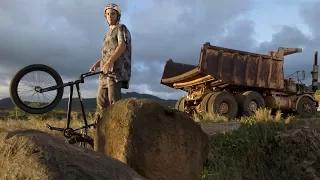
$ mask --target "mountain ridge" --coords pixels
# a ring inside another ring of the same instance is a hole
[[[142,94],[135,92],[129,92],[125,93],[121,93],[123,99],[124,98],[142,98],[151,99],[163,104],[167,105],[173,108],[177,100],[175,99],[163,99],[153,95],[147,94]],[[85,110],[94,110],[96,107],[96,98],[82,98]],[[0,109],[10,109],[14,108],[14,105],[9,96],[8,98],[4,98],[0,100]],[[60,109],[67,110],[68,106],[68,98],[62,98],[56,108],[56,109]],[[72,110],[80,110],[81,106],[78,97],[73,97],[72,100]]]

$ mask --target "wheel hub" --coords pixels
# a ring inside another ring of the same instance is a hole
[[[40,92],[42,88],[39,86],[37,86],[33,89],[35,89],[35,91],[39,93]]]
[[[229,110],[229,108],[228,103],[224,102],[223,102],[220,104],[219,111],[221,114],[226,114]]]
[[[72,135],[74,131],[72,128],[66,128],[63,132],[64,136],[68,138],[70,138]]]
[[[312,109],[309,103],[305,103],[304,105],[303,103],[303,111],[308,114],[311,114],[311,109]]]
[[[249,104],[249,110],[253,112],[256,112],[258,108],[258,106],[256,102],[255,101],[251,101]]]

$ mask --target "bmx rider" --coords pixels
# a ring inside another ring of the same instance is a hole
[[[110,29],[106,34],[103,41],[102,46],[102,55],[100,59],[90,68],[90,71],[95,71],[99,66],[103,72],[99,77],[99,83],[97,95],[97,113],[101,116],[104,109],[106,109],[109,105],[113,104],[121,99],[121,88],[128,89],[131,76],[131,35],[129,30],[124,24],[120,24],[121,10],[119,6],[115,4],[111,3],[105,7],[104,11],[104,15],[109,25]]]

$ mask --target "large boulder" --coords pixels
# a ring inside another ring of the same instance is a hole
[[[143,99],[128,98],[119,101],[111,106],[103,113],[103,117],[97,124],[96,134],[94,138],[95,144],[94,150],[121,161],[127,164],[134,169],[141,175],[151,180],[164,179],[176,179],[191,180],[200,179],[200,175],[206,155],[209,138],[201,129],[200,125],[180,111],[175,110],[151,100]]]
[[[88,149],[81,148],[78,146],[68,144],[47,133],[36,130],[17,130],[13,131],[0,133],[0,179],[15,180],[22,180],[26,179],[39,180],[60,180],[64,179],[89,180],[113,180],[117,179],[126,180],[141,180],[145,179],[127,165],[113,158],[107,157]]]

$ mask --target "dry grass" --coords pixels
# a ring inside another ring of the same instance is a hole
[[[216,114],[211,114],[207,113],[209,114],[205,114],[200,121],[209,121],[218,123],[223,122],[228,122],[228,118],[227,118],[224,116],[223,116]]]
[[[20,120],[12,119],[4,120],[0,120],[0,131],[3,130],[8,130],[27,129],[31,129],[43,131],[54,135],[60,138],[63,138],[63,133],[58,131],[54,131],[47,128],[45,124],[50,124],[48,125],[56,127],[65,128],[66,127],[67,119],[65,118],[60,120],[54,119],[41,120],[37,119]],[[72,113],[73,118],[70,123],[70,127],[73,128],[77,128],[85,125],[83,119],[74,119],[78,116],[74,113]],[[94,122],[94,118],[89,116],[87,118],[89,124],[93,123]],[[93,137],[93,128],[90,128],[88,132],[89,136]]]
[[[282,112],[279,109],[273,116],[271,110],[267,108],[262,108],[264,109],[258,109],[254,115],[250,117],[242,117],[235,119],[229,120],[225,117],[217,114],[205,114],[205,115],[201,117],[199,116],[195,116],[194,119],[199,122],[203,122],[207,121],[217,123],[234,122],[253,123],[253,122],[262,121],[271,121],[269,120],[276,121],[280,121],[284,122],[289,123],[295,120],[295,116],[292,115],[284,116]]]
[[[26,179],[30,179],[30,176],[36,177],[39,179],[48,179],[48,177],[42,175],[49,174],[48,169],[40,163],[34,161],[34,156],[29,158],[25,154],[29,153],[33,149],[29,147],[34,144],[28,138],[24,137],[15,137],[12,139],[6,140],[6,144],[0,144],[0,179],[15,179],[19,180]],[[0,137],[0,142],[2,143],[8,134],[4,133],[1,133],[2,137]]]

